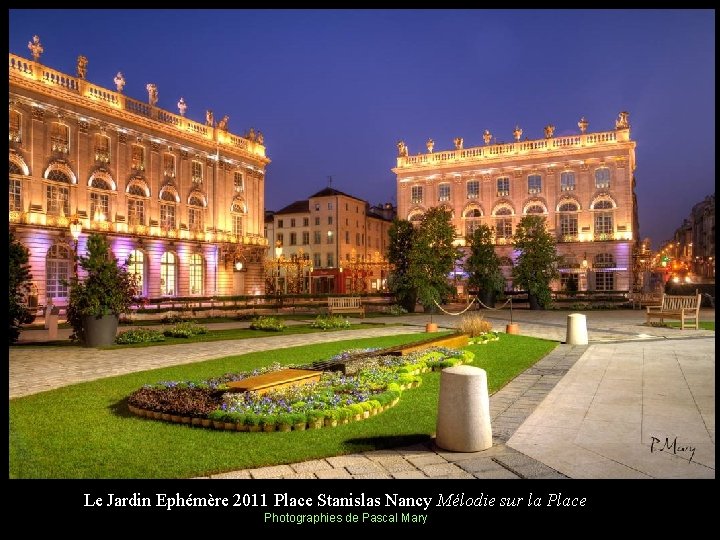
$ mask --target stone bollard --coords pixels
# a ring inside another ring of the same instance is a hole
[[[492,447],[492,435],[487,384],[487,375],[484,369],[464,365],[444,369],[441,373],[436,438],[436,445],[442,449],[461,452],[476,452]]]
[[[586,316],[583,314],[574,313],[567,316],[567,325],[566,344],[577,345],[588,345],[588,337],[586,321]]]
[[[53,309],[46,317],[46,327],[48,331],[48,339],[52,340],[57,339],[58,331],[58,326],[59,310]]]

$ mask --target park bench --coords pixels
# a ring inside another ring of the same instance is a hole
[[[676,319],[681,321],[681,328],[683,330],[688,320],[695,322],[688,325],[690,326],[694,325],[694,329],[699,329],[699,314],[701,302],[701,294],[685,296],[664,294],[662,298],[661,306],[646,306],[646,322],[650,323],[652,319],[658,318],[660,323],[663,323],[665,319]]]
[[[365,311],[361,297],[328,297],[328,310],[330,315],[333,315],[341,313],[359,313],[364,319]]]
[[[643,307],[654,306],[661,306],[664,293],[660,292],[634,292],[629,294],[629,300],[633,309],[642,309]]]

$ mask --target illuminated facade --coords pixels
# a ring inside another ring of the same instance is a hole
[[[278,249],[268,254],[268,257],[291,259],[299,257],[308,259],[311,275],[312,293],[346,293],[377,292],[386,288],[387,266],[385,255],[387,251],[389,230],[395,210],[388,204],[381,208],[371,207],[367,202],[329,187],[316,193],[305,200],[297,201],[276,212],[267,226],[269,245]]]
[[[31,269],[40,302],[66,303],[74,249],[83,256],[88,232],[102,232],[109,237],[114,255],[121,261],[131,260],[130,271],[138,275],[142,296],[150,298],[255,294],[263,294],[263,261],[268,244],[263,232],[265,167],[268,163],[262,134],[252,131],[240,137],[229,132],[227,115],[216,123],[208,110],[204,125],[184,117],[188,105],[180,98],[177,115],[157,107],[158,89],[154,84],[147,84],[148,103],[124,96],[125,78],[118,72],[113,91],[86,81],[87,59],[79,56],[76,77],[43,66],[39,60],[42,50],[38,37],[28,45],[35,61],[9,54],[9,220],[20,241],[30,250]],[[83,227],[76,244],[70,233],[71,222]]]
[[[398,217],[415,222],[429,207],[443,206],[451,211],[459,245],[466,246],[465,238],[481,223],[494,228],[496,251],[504,263],[503,270],[511,289],[511,263],[516,259],[510,240],[520,220],[526,213],[545,216],[550,232],[556,237],[558,254],[564,256],[560,281],[551,285],[556,290],[577,286],[578,290],[630,290],[632,286],[632,256],[638,229],[634,181],[636,143],[630,139],[629,113],[621,112],[612,131],[589,133],[587,121],[583,118],[577,123],[581,133],[555,138],[553,125],[546,126],[544,139],[521,140],[522,129],[515,127],[512,144],[497,142],[488,130],[483,134],[484,146],[465,148],[462,137],[454,139],[454,149],[434,152],[434,141],[427,140],[427,152],[411,156],[403,140],[398,143],[397,166],[391,170],[397,175]]]

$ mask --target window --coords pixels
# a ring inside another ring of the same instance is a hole
[[[527,179],[528,179],[528,194],[540,194],[542,187],[542,180],[540,175],[529,175]]]
[[[577,216],[578,208],[577,204],[569,202],[561,204],[558,209],[558,223],[560,234],[560,241],[565,242],[572,242],[578,240],[578,220]]]
[[[163,173],[166,178],[175,178],[176,174],[175,167],[175,156],[169,153],[165,153],[163,156]]]
[[[295,218],[291,218],[290,223],[290,227],[292,228],[296,227],[296,220]]]
[[[17,179],[10,178],[9,183],[9,211],[22,210],[21,189],[22,184],[21,180]]]
[[[423,200],[423,190],[422,186],[411,186],[411,204],[421,204]]]
[[[328,253],[326,256],[327,263],[327,267],[333,267],[334,265],[334,257],[332,253]]]
[[[93,191],[90,194],[90,216],[93,221],[106,221],[110,215],[109,208],[109,194]]]
[[[279,245],[282,246],[284,242],[284,237],[283,233],[280,233],[276,235],[277,242],[279,242]]]
[[[193,159],[191,166],[191,179],[193,183],[202,183],[203,179],[203,172],[202,163]]]
[[[278,222],[278,228],[284,228],[284,221],[283,219],[279,219]]]
[[[333,208],[333,203],[329,201],[327,204],[327,208],[328,210],[332,210]]]
[[[313,256],[313,265],[318,268],[321,267],[321,254],[319,253],[314,253]]]
[[[70,277],[70,270],[73,258],[71,251],[67,246],[56,244],[48,250],[46,261],[46,295],[48,299],[55,298],[67,298],[69,293],[67,282]]]
[[[144,154],[144,147],[137,145],[132,145],[131,168],[138,171],[144,171],[145,167]]]
[[[61,123],[56,122],[51,125],[51,151],[63,154],[67,154],[69,151],[69,127]]]
[[[464,217],[466,218],[465,225],[465,236],[470,237],[479,226],[481,223],[480,219],[482,216],[481,210],[474,208],[465,212]]]
[[[411,223],[418,224],[422,219],[422,213],[418,212],[415,212],[408,217],[408,221],[413,222]]]
[[[497,187],[497,197],[505,197],[509,196],[509,177],[502,177],[497,179],[496,183]]]
[[[127,209],[128,217],[128,225],[145,225],[145,201],[141,199],[136,199],[128,198],[128,205]]]
[[[476,180],[472,180],[467,182],[466,188],[467,192],[467,199],[478,199],[480,196],[480,182]]]
[[[189,291],[191,295],[201,295],[203,292],[203,259],[201,255],[197,253],[195,253],[190,256],[189,267]]]
[[[594,204],[593,209],[596,210],[594,217],[594,232],[596,240],[612,240],[614,231],[612,210],[614,205],[609,201],[600,201]]]
[[[442,202],[445,202],[450,200],[450,184],[440,184],[438,188],[438,200]]]
[[[318,216],[316,216],[314,220],[315,227],[320,225],[320,217]]]
[[[566,191],[575,191],[575,176],[573,172],[562,172],[561,175],[561,191],[565,192]]]
[[[109,137],[102,134],[95,134],[94,139],[94,145],[95,161],[102,163],[109,163],[110,159],[110,141]]]
[[[345,231],[345,242],[346,244],[350,244],[350,233],[349,231]]]
[[[345,210],[348,211],[349,207],[348,203],[346,201],[345,206]]]
[[[204,231],[204,213],[203,202],[198,196],[190,196],[188,203],[188,226],[191,231],[202,232]]]
[[[545,213],[545,209],[539,204],[533,204],[529,206],[528,206],[525,212],[527,214],[543,214]]]
[[[496,218],[495,225],[495,231],[496,239],[508,239],[512,237],[512,218],[511,220],[512,211],[507,207],[502,207],[495,211],[495,216],[501,216]]]
[[[602,167],[595,170],[595,185],[596,189],[608,189],[610,186],[610,170],[606,167]]]
[[[176,209],[174,204],[160,203],[160,226],[164,229],[176,229]]]
[[[316,211],[320,211],[320,203],[315,203],[315,209]]]
[[[10,110],[9,127],[9,138],[10,142],[21,142],[21,117],[20,113],[14,110]]]
[[[302,244],[305,245],[309,245],[310,243],[310,235],[309,231],[304,231],[302,234]]]
[[[69,195],[69,188],[64,186],[54,185],[46,185],[46,209],[48,215],[64,215],[66,216],[70,214]]]
[[[355,244],[357,245],[361,245],[360,237],[360,233],[356,233],[356,240]]]
[[[313,243],[316,244],[320,244],[321,242],[321,232],[319,231],[314,231],[313,234]]]
[[[233,182],[234,186],[234,190],[236,193],[240,193],[244,192],[244,181],[243,176],[241,172],[236,171],[235,173],[234,171],[234,180]]]
[[[176,293],[176,269],[177,265],[176,260],[176,256],[170,252],[164,252],[161,258],[160,269],[160,294],[163,296],[174,296]]]
[[[295,232],[291,232],[290,235],[290,245],[292,246],[297,245],[297,235]]]
[[[332,225],[333,223],[333,216],[328,216],[328,225]]]
[[[333,232],[332,231],[328,231],[327,234],[327,244],[333,244],[334,242]]]
[[[593,266],[595,273],[595,290],[602,291],[614,290],[614,272],[610,270],[616,266],[612,254],[604,253],[595,256]]]
[[[129,259],[129,263],[127,267],[128,274],[133,276],[136,286],[136,294],[141,296],[145,294],[144,287],[144,270],[145,266],[144,261],[144,254],[142,251],[135,249],[130,252]]]
[[[234,213],[232,215],[232,230],[234,235],[238,236],[242,236],[244,233],[243,219],[243,215]]]
[[[303,220],[303,227],[308,227],[309,225],[309,219],[308,217],[304,217]]]

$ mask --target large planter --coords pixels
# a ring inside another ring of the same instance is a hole
[[[98,317],[94,316],[83,316],[82,321],[84,338],[83,343],[83,347],[95,347],[111,345],[115,342],[119,320],[119,316],[112,314]]]
[[[493,309],[495,304],[496,295],[495,291],[491,290],[481,290],[478,294],[478,299],[480,303],[480,309]]]
[[[541,305],[537,296],[533,294],[528,294],[528,298],[529,308],[531,310],[539,310],[543,309]]]

